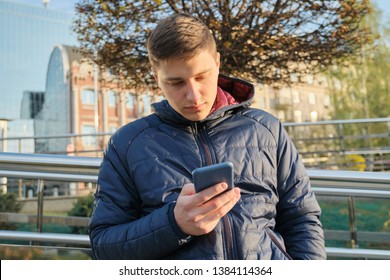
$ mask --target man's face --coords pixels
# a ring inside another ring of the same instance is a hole
[[[220,61],[219,54],[212,54],[208,51],[203,51],[196,56],[188,60],[176,59],[171,59],[161,62],[159,66],[155,71],[155,78],[166,99],[174,110],[187,119],[193,121],[200,121],[207,117],[214,103],[216,96]]]

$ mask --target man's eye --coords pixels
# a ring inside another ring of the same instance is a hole
[[[180,81],[176,81],[174,82],[168,82],[169,85],[176,86],[180,85],[184,82]]]

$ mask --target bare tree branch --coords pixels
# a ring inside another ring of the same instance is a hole
[[[123,77],[125,85],[131,87],[154,82],[150,79],[149,66],[146,48],[146,39],[158,20],[172,13],[185,12],[199,16],[210,27],[216,40],[218,50],[221,54],[222,67],[221,72],[268,84],[275,83],[290,83],[292,73],[296,76],[301,76],[318,71],[335,61],[358,56],[361,45],[371,42],[375,39],[369,29],[362,27],[361,22],[363,17],[371,12],[369,0],[298,0],[294,1],[280,0],[246,1],[234,0],[200,0],[196,1],[172,0],[109,0],[105,1],[95,0],[81,0],[76,6],[77,14],[73,28],[76,33],[83,51],[99,65],[106,67],[114,74]]]

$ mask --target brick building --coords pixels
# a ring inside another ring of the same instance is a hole
[[[97,71],[93,64],[90,60],[83,58],[78,49],[70,46],[59,45],[54,48],[49,61],[44,102],[42,109],[36,116],[35,133],[36,137],[48,135],[70,135],[83,134],[88,136],[78,137],[62,137],[54,139],[41,139],[36,141],[36,152],[42,152],[47,153],[65,151],[71,152],[83,151],[84,155],[88,155],[88,151],[92,153],[101,149],[108,140],[108,136],[97,138],[94,134],[112,133],[125,124],[139,117],[150,113],[150,104],[161,97],[152,95],[146,87],[140,94],[119,87],[117,82],[109,74]]]

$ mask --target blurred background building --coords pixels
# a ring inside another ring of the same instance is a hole
[[[26,116],[25,107],[21,107],[24,94],[24,92],[44,92],[46,84],[46,77],[50,55],[54,47],[60,43],[72,45],[77,45],[76,35],[71,34],[71,26],[73,13],[45,8],[42,1],[38,1],[40,5],[36,7],[37,1],[29,1],[30,4],[23,4],[16,1],[0,0],[0,113],[0,118],[9,119],[8,126],[8,137],[18,137],[33,136],[34,132],[34,125],[32,120],[21,120]],[[9,141],[7,151],[15,151],[18,147]],[[33,150],[25,150],[25,152],[30,152]]]
[[[64,153],[70,154],[74,151],[88,151],[101,150],[107,139],[94,137],[93,134],[105,133],[109,134],[128,122],[150,113],[150,104],[162,98],[152,94],[145,88],[144,94],[136,94],[130,90],[122,89],[113,82],[109,82],[109,73],[95,72],[94,65],[81,56],[77,49],[77,37],[71,31],[76,0],[63,1],[59,0],[0,0],[0,117],[4,133],[8,138],[19,138],[14,141],[9,140],[1,142],[3,151],[16,152]],[[308,75],[305,80],[290,87],[277,87],[257,84],[253,106],[267,111],[275,115],[283,122],[316,122],[330,119],[332,109],[326,81],[323,77]],[[70,134],[84,134],[80,138],[42,138],[38,140],[28,139],[21,141],[22,137],[43,137]],[[106,79],[104,83],[100,82],[102,78]],[[382,1],[377,1],[381,8]]]

